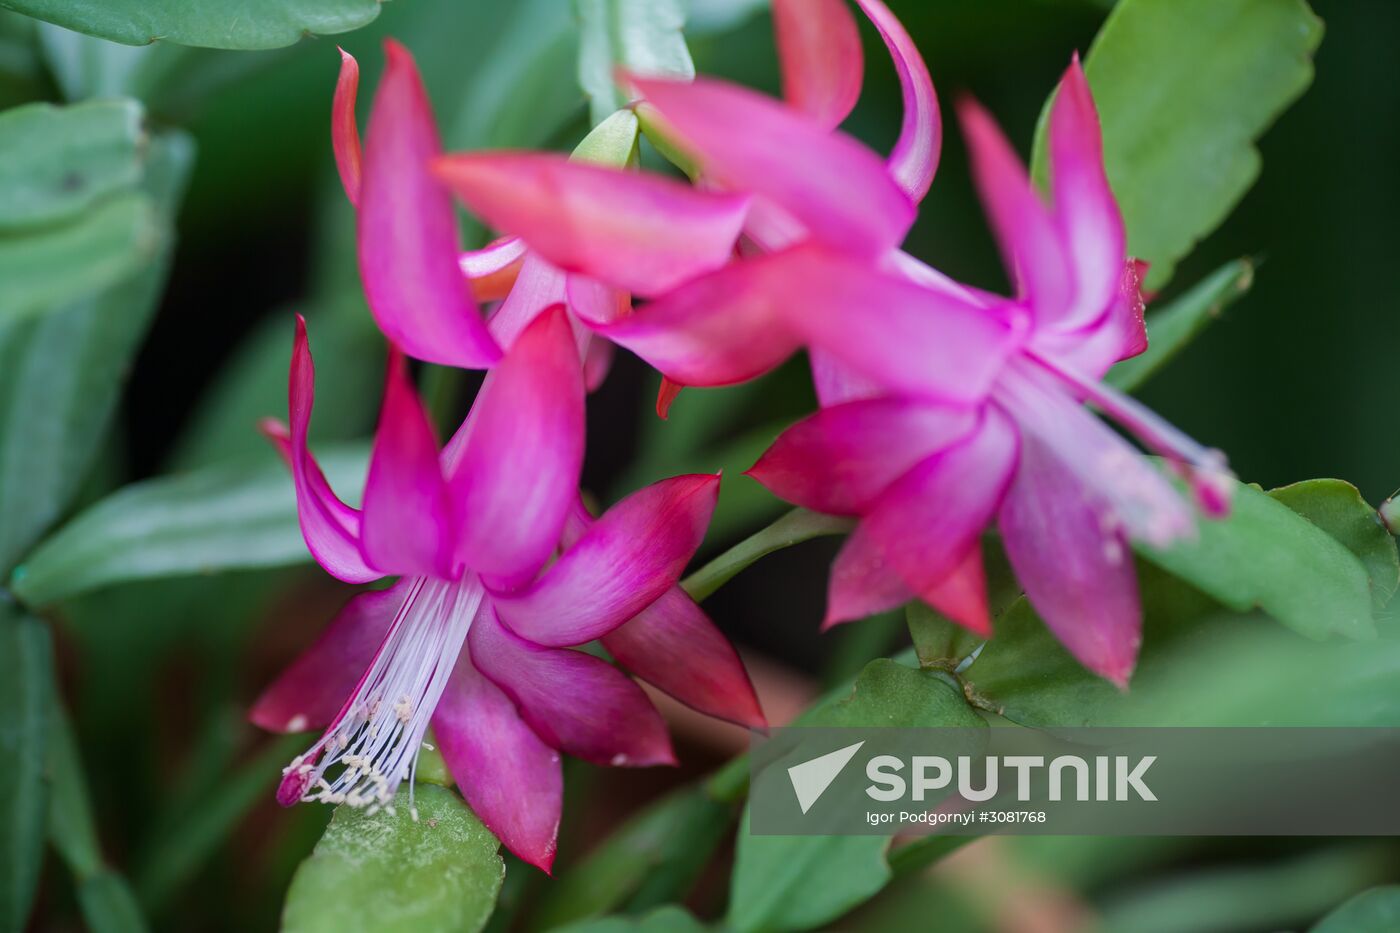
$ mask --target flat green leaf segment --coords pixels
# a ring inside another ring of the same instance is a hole
[[[23,930],[38,881],[44,847],[48,789],[45,777],[46,747],[49,729],[49,710],[52,694],[52,652],[48,631],[41,622],[0,603],[0,710],[5,711],[0,723],[0,805],[0,926],[7,930]]]
[[[578,75],[580,85],[590,100],[591,123],[597,124],[629,101],[614,80],[615,71],[620,68],[647,76],[662,76],[686,79],[694,77],[695,68],[682,33],[685,17],[680,0],[575,0],[581,24]]]
[[[1371,889],[1353,897],[1327,916],[1311,929],[1310,933],[1381,933],[1400,929],[1400,885],[1389,885]]]
[[[159,40],[185,45],[226,49],[265,49],[291,45],[307,35],[328,35],[349,31],[370,23],[380,12],[380,0],[2,0],[3,7],[83,33],[129,45],[142,45]]]
[[[30,605],[44,605],[104,585],[126,581],[240,569],[273,567],[310,561],[297,519],[294,489],[281,463],[270,462],[256,466],[225,465],[130,485],[89,508],[44,542],[13,576],[14,591]],[[363,446],[329,448],[320,461],[331,483],[349,499],[363,481],[368,457]]]
[[[394,814],[382,809],[371,817],[366,810],[340,806],[316,847],[294,876],[282,918],[285,933],[354,933],[391,930],[412,930],[418,933],[474,933],[482,928],[490,917],[504,876],[504,864],[497,852],[498,842],[455,793],[434,785],[420,785],[416,787],[417,822],[411,817],[406,788],[400,791]]]
[[[727,922],[735,931],[805,930],[834,919],[881,890],[892,877],[886,854],[890,839],[876,836],[756,836],[749,832],[747,808],[739,831],[731,902]],[[836,727],[981,727],[983,722],[953,685],[937,672],[914,670],[892,660],[877,660],[866,666],[847,697],[819,708],[801,721],[805,725]]]
[[[1253,143],[1313,79],[1311,56],[1322,38],[1322,24],[1302,0],[1121,0],[1110,15],[1086,57],[1085,70],[1101,115],[1108,175],[1128,229],[1128,253],[1153,264],[1146,283],[1150,290],[1167,284],[1178,261],[1226,218],[1260,173],[1260,156]],[[1043,118],[1032,159],[1038,177],[1044,179],[1047,159]]]

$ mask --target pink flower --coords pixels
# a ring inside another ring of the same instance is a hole
[[[401,45],[388,41],[386,69],[375,98],[362,161],[354,111],[359,65],[344,51],[332,112],[332,139],[346,195],[357,205],[361,271],[372,310],[385,333],[415,358],[471,368],[487,367],[545,309],[562,303],[569,312],[590,390],[600,383],[609,365],[611,345],[594,339],[590,326],[610,323],[631,313],[630,293],[652,296],[728,261],[746,214],[747,197],[699,191],[674,181],[584,161],[595,138],[635,136],[636,117],[625,111],[597,127],[572,159],[553,154],[514,152],[474,153],[442,157],[435,123],[413,59]],[[528,245],[518,236],[507,236],[478,251],[460,252],[449,189],[456,192],[485,222],[505,231],[528,225],[535,232]],[[483,326],[477,303],[503,299]]]
[[[603,765],[636,766],[674,762],[664,723],[641,689],[615,666],[569,647],[599,639],[617,660],[639,676],[703,712],[758,727],[764,720],[737,654],[675,583],[702,538],[718,494],[718,476],[681,476],[644,488],[593,521],[579,503],[577,486],[583,451],[583,386],[578,355],[565,312],[556,305],[527,325],[486,379],[468,419],[441,453],[398,349],[393,350],[361,509],[352,508],[335,495],[306,447],[315,385],[304,323],[298,319],[289,383],[289,426],[274,422],[266,427],[292,468],[303,534],[316,560],[335,577],[353,584],[398,575],[393,587],[355,596],[318,641],[256,702],[252,721],[276,732],[326,727],[320,739],[287,769],[277,797],[284,806],[305,799],[372,807],[391,805],[398,785],[410,777],[430,723],[449,767],[477,815],[520,857],[547,870],[552,862],[562,799],[560,751]]]

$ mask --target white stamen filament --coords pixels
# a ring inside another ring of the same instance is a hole
[[[390,810],[398,787],[406,779],[410,781],[410,807],[412,803],[412,781],[424,735],[485,594],[475,574],[456,582],[420,578],[415,581],[353,697],[318,742],[284,769],[284,775],[297,774],[302,782],[301,799],[369,808],[371,814],[382,808]]]

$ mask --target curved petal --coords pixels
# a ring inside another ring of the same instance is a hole
[[[885,557],[877,542],[858,530],[846,542],[833,567],[829,588],[827,613],[822,626],[824,630],[840,623],[860,619],[901,606],[916,596]],[[954,568],[941,580],[922,589],[917,597],[950,619],[982,637],[989,637],[992,631],[980,543],[974,542],[956,561]]]
[[[296,492],[299,523],[308,547],[319,564],[333,576],[347,583],[361,583],[376,579],[383,575],[368,565],[360,545],[361,513],[343,502],[336,496],[308,448],[308,430],[314,402],[315,372],[304,319],[297,314],[293,351],[289,373],[289,429],[273,422],[263,422],[264,431],[279,449],[291,468]]]
[[[467,278],[474,299],[480,303],[503,299],[508,295],[519,274],[527,248],[523,240],[518,237],[501,237],[481,249],[463,252],[458,258],[462,274]]]
[[[996,410],[989,408],[979,429],[967,439],[919,464],[890,486],[873,505],[852,537],[866,540],[916,595],[936,594],[952,572],[962,566],[997,510],[1016,466],[1018,439],[1014,426]]]
[[[627,292],[607,285],[599,280],[586,276],[576,274],[567,276],[566,292],[568,307],[572,313],[582,321],[592,326],[609,324],[630,314],[632,310],[630,297]]]
[[[978,424],[975,410],[934,405],[897,398],[879,398],[854,401],[822,409],[784,431],[747,474],[787,501],[824,513],[854,515],[866,511],[887,487],[915,465],[970,433]]]
[[[387,65],[375,97],[365,144],[357,236],[359,264],[368,303],[382,331],[410,355],[433,363],[483,369],[498,360],[501,352],[490,337],[460,272],[458,227],[449,193],[430,174],[428,164],[441,148],[427,96],[412,57],[401,45],[386,39]]]
[[[517,634],[537,644],[558,647],[583,644],[606,634],[638,614],[678,582],[680,575],[702,541],[719,493],[718,475],[686,475],[658,482],[626,497],[601,516],[531,587],[515,595],[493,595],[499,618]]]
[[[332,103],[332,143],[338,172],[347,197],[352,204],[358,204],[361,186],[361,145],[356,121],[355,110],[359,77],[359,68],[356,59],[340,47],[341,65]]]
[[[531,252],[525,255],[514,283],[505,299],[488,320],[487,328],[500,346],[509,350],[521,332],[547,308],[564,302],[566,297],[566,276],[564,272],[547,261],[537,253]]]
[[[778,310],[786,277],[781,253],[737,261],[717,271],[695,279],[613,323],[593,326],[596,332],[637,354],[678,385],[713,386],[732,384],[759,376],[781,363],[798,349],[799,340]]]
[[[697,274],[726,263],[743,224],[748,200],[746,196],[702,191],[670,179],[571,160],[560,154],[528,152],[486,152],[450,155],[435,162],[435,173],[479,216],[493,228],[523,237],[532,249],[563,269],[593,276],[621,288],[644,295],[660,293]]]
[[[352,597],[319,636],[258,698],[248,714],[251,722],[267,731],[293,733],[322,728],[330,723],[354,692],[405,600],[410,584],[405,580],[386,590],[365,592]]]
[[[938,165],[941,147],[941,118],[935,90],[925,62],[907,31],[882,0],[855,0],[875,26],[891,55],[901,86],[904,110],[900,133],[889,159],[889,171],[900,186],[916,204],[927,194]]]
[[[1017,321],[950,294],[932,291],[900,277],[882,273],[870,265],[810,244],[770,257],[758,285],[763,296],[780,310],[790,329],[830,357],[890,389],[945,401],[974,402],[985,396],[1010,353],[1022,342],[1024,326]]]
[[[444,760],[471,807],[491,831],[518,857],[548,873],[555,857],[563,788],[560,754],[543,742],[520,716],[511,700],[475,668],[466,650],[459,657],[451,679],[434,712],[432,726]]]
[[[809,362],[814,387],[819,404],[823,407],[829,407],[856,400],[876,397],[884,394],[883,388],[875,381],[847,367],[821,349],[809,349]]]
[[[1023,444],[1020,466],[999,513],[999,525],[1009,560],[1030,601],[1057,638],[1085,666],[1123,688],[1134,668],[1141,639],[1142,613],[1130,546],[1107,508],[1052,451],[1031,436]]]
[[[1043,312],[1051,318],[1072,301],[1073,289],[1069,260],[1059,231],[1050,213],[1034,189],[1021,161],[991,117],[979,104],[967,97],[959,103],[959,112],[971,157],[974,179],[998,242],[1007,268],[1021,296],[1028,298],[1038,315]]]
[[[1124,264],[1118,291],[1107,313],[1097,322],[1080,331],[1036,330],[1033,341],[1036,351],[1044,353],[1059,364],[1083,373],[1096,380],[1100,380],[1114,363],[1142,353],[1147,347],[1144,300],[1140,286],[1148,263],[1130,259]]]
[[[750,728],[766,728],[767,724],[751,682],[735,649],[684,590],[674,586],[638,615],[602,638],[603,647],[627,670],[696,710]]]
[[[863,52],[856,24],[845,0],[773,0],[772,11],[776,44],[781,67],[783,94],[788,104],[828,129],[835,128],[849,115],[859,97],[864,71]]]
[[[675,763],[664,721],[637,684],[610,664],[577,650],[538,647],[506,630],[490,611],[480,614],[469,635],[470,654],[477,668],[514,700],[522,716],[544,742],[574,756],[603,766],[641,766]]]
[[[899,244],[914,220],[914,204],[897,185],[878,156],[848,136],[830,130],[778,102],[741,87],[703,78],[688,83],[630,76],[630,80],[700,158],[707,174],[732,190],[753,192],[801,222],[814,236],[842,250],[873,257]]]
[[[1091,93],[1076,54],[1062,80],[1052,106],[1049,127],[1050,178],[1056,217],[1064,238],[1074,281],[1074,301],[1061,308],[1046,308],[1040,319],[1058,328],[1070,330],[1087,325],[1102,316],[1118,292],[1125,257],[1126,241],[1123,222],[1107,177],[1103,159],[1101,126]]]
[[[605,380],[610,370],[614,356],[614,346],[606,340],[596,337],[590,337],[584,350],[583,367],[586,392],[592,393],[597,390]]]
[[[502,362],[487,375],[461,439],[461,455],[449,480],[457,510],[458,554],[464,563],[503,586],[519,585],[532,577],[555,550],[567,511],[576,497],[583,456],[584,422],[584,391],[580,359],[564,308],[558,306],[541,314],[520,336]]]
[[[362,545],[369,562],[384,573],[450,578],[454,546],[450,500],[439,462],[439,449],[431,422],[409,378],[403,354],[392,347],[387,369],[384,399],[369,466],[363,505]]]

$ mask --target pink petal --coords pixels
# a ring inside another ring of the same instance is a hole
[[[352,695],[404,601],[408,584],[401,581],[388,590],[364,592],[352,597],[310,647],[297,658],[259,697],[250,711],[249,718],[255,725],[272,732],[300,732],[322,728],[329,724]]]
[[[915,203],[921,201],[928,191],[937,168],[941,146],[941,120],[938,102],[926,64],[905,28],[881,0],[855,0],[875,26],[891,55],[901,85],[904,109],[901,130],[889,160],[889,170],[898,184]]]
[[[823,630],[844,622],[861,619],[902,606],[914,598],[914,594],[869,535],[863,534],[859,526],[847,539],[833,564],[828,587],[827,611],[821,626]]]
[[[610,632],[642,611],[678,582],[680,575],[702,541],[719,493],[718,475],[688,475],[661,481],[630,495],[601,516],[531,587],[517,594],[492,596],[500,617],[515,633],[537,644],[554,647],[583,644]]]
[[[809,362],[817,398],[822,407],[828,407],[851,401],[884,395],[884,389],[875,381],[843,365],[829,354],[819,349],[809,349]]]
[[[580,651],[540,647],[518,637],[503,627],[491,611],[480,613],[469,634],[471,656],[478,669],[515,701],[523,718],[544,742],[576,757],[604,766],[641,766],[675,763],[664,721],[637,684],[606,662]]]
[[[470,295],[459,266],[459,233],[450,195],[429,173],[428,163],[441,149],[429,102],[411,55],[397,43],[386,39],[387,66],[375,97],[364,150],[364,173],[359,200],[358,251],[361,275],[370,307],[383,333],[412,356],[432,362],[475,369],[489,366],[501,356]]]
[[[589,325],[606,325],[630,314],[632,309],[630,298],[627,292],[612,287],[596,279],[586,276],[575,274],[568,276],[566,285],[567,303],[571,312]]]
[[[783,272],[786,260],[779,255],[766,255],[735,263],[685,284],[611,324],[593,326],[598,333],[639,355],[676,384],[700,386],[726,385],[751,379],[778,365],[795,352],[800,342],[778,312],[787,275]]]
[[[786,430],[747,473],[785,501],[830,514],[860,514],[867,510],[888,486],[921,461],[970,433],[977,425],[976,411],[893,398],[858,400],[822,409]]]
[[[459,266],[463,274],[468,280],[474,299],[479,302],[499,300],[506,297],[517,279],[527,247],[519,237],[501,237],[481,249],[463,252],[459,257]]]
[[[1123,222],[1105,171],[1100,124],[1092,96],[1076,55],[1064,76],[1053,103],[1049,127],[1050,176],[1056,214],[1070,262],[1074,283],[1074,301],[1061,308],[1048,308],[1038,317],[1061,329],[1076,329],[1101,318],[1118,293],[1125,256],[1126,242]]]
[[[533,251],[525,255],[517,277],[506,298],[489,319],[487,325],[492,336],[500,346],[509,350],[520,333],[547,308],[563,303],[566,297],[566,274]]]
[[[361,186],[361,146],[356,121],[355,110],[359,76],[359,68],[356,59],[343,49],[339,49],[341,57],[341,65],[333,99],[331,132],[336,164],[346,195],[352,204],[358,204]]]
[[[1141,638],[1142,617],[1131,550],[1121,530],[1114,530],[1112,516],[1106,507],[1056,455],[1039,442],[1029,437],[1023,445],[1020,466],[1003,504],[998,518],[1006,553],[1030,601],[1059,640],[1086,667],[1124,687],[1134,667]]]
[[[560,268],[597,277],[613,285],[640,294],[656,294],[727,261],[743,223],[748,200],[745,196],[701,191],[666,178],[575,161],[559,154],[523,152],[453,154],[436,161],[436,172],[478,216],[495,229],[522,236],[532,248]]]
[[[945,401],[975,402],[986,395],[1008,355],[1022,341],[1022,324],[956,296],[929,290],[904,278],[885,274],[865,263],[812,245],[803,245],[773,257],[749,286],[781,312],[789,328],[804,337],[807,343],[864,376],[892,389]]]
[[[315,372],[304,319],[298,314],[289,377],[289,413],[290,429],[274,422],[264,422],[264,430],[291,466],[296,491],[299,523],[309,549],[317,561],[328,573],[347,583],[361,583],[376,579],[383,575],[368,565],[360,545],[361,513],[346,504],[337,497],[308,449],[308,431],[314,400]]]
[[[506,587],[526,582],[547,560],[557,544],[566,513],[576,497],[583,455],[584,421],[584,388],[579,356],[567,316],[560,305],[543,313],[520,335],[503,361],[487,375],[461,439],[461,456],[449,481],[458,510],[458,556],[469,566]]]
[[[614,356],[614,344],[594,336],[587,344],[583,361],[584,378],[586,391],[590,393],[595,391],[601,386],[610,370]]]
[[[1043,310],[1052,317],[1072,301],[1073,285],[1066,247],[1054,220],[1034,189],[1021,161],[989,114],[972,99],[963,99],[958,107],[970,152],[974,178],[998,241],[1008,270],[1021,295],[1029,299],[1038,314]]]
[[[603,646],[625,669],[700,712],[752,728],[766,728],[766,721],[751,683],[735,649],[684,590],[673,586],[639,615],[601,638]]]
[[[433,427],[408,375],[404,356],[395,347],[390,353],[383,406],[375,438],[364,495],[362,545],[369,562],[384,573],[450,578],[454,545],[450,499],[439,463],[439,450]]]
[[[1033,345],[1037,351],[1055,360],[1058,364],[1083,373],[1095,379],[1101,379],[1113,364],[1141,353],[1147,348],[1144,299],[1141,290],[1141,283],[1148,263],[1130,259],[1124,265],[1119,289],[1107,313],[1097,322],[1077,331],[1039,330],[1034,334]]]
[[[974,543],[967,551],[954,570],[940,582],[921,591],[919,598],[951,620],[983,638],[991,637],[992,632],[984,566],[980,543]]]
[[[863,52],[855,21],[844,0],[773,0],[772,11],[776,43],[781,66],[784,97],[789,104],[826,128],[835,128],[849,115],[859,97],[863,76]]]
[[[740,87],[702,78],[687,83],[636,77],[630,79],[700,158],[707,174],[731,189],[755,193],[802,223],[813,235],[842,250],[876,256],[899,244],[914,219],[914,205],[889,174],[883,162],[863,145],[808,118],[772,99]]]
[[[852,537],[866,540],[914,593],[922,596],[936,592],[965,561],[998,508],[1016,465],[1018,439],[1014,426],[994,409],[987,410],[981,427],[966,440],[923,461],[890,486],[873,505]]]
[[[463,651],[433,716],[432,727],[446,764],[471,807],[493,833],[519,858],[549,873],[555,856],[562,805],[563,780],[560,756],[523,721],[511,700],[473,667],[471,658]]]

